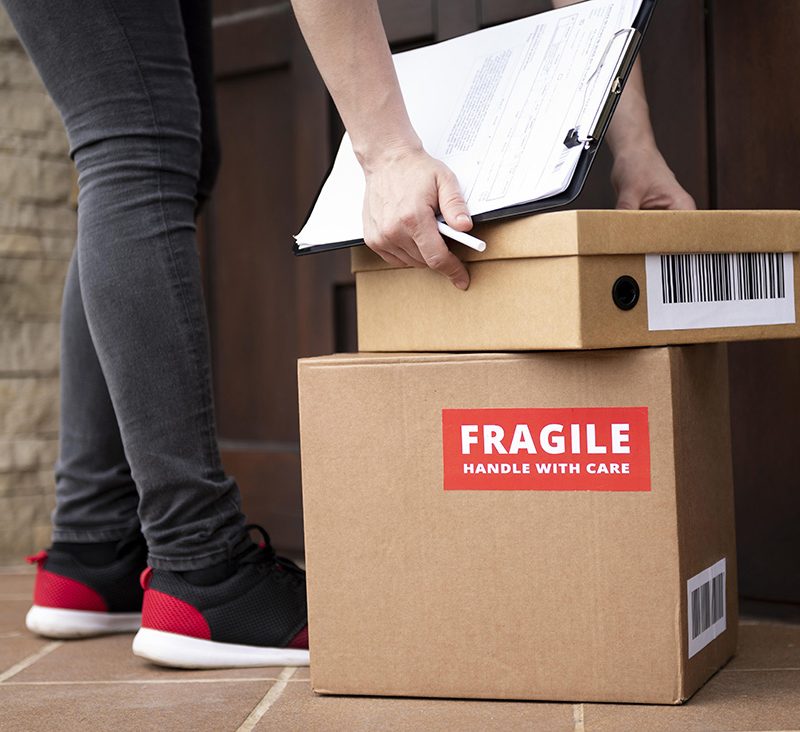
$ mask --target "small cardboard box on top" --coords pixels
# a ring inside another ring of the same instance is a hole
[[[321,694],[341,694],[678,704],[689,697],[735,652],[737,633],[736,567],[725,348],[724,344],[572,353],[337,355],[299,361],[302,462],[313,689]]]
[[[366,351],[458,351],[588,349],[798,337],[796,281],[800,273],[800,211],[586,211],[548,213],[477,226],[474,233],[488,242],[483,254],[454,243],[453,249],[467,264],[472,281],[469,290],[462,293],[434,271],[389,266],[364,246],[352,250],[358,305],[359,350]]]

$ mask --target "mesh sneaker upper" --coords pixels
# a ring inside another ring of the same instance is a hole
[[[141,611],[143,593],[138,581],[139,575],[146,564],[146,546],[143,539],[123,546],[115,561],[101,566],[87,566],[63,549],[52,548],[27,559],[38,566],[34,590],[34,605],[69,609],[128,613]]]
[[[305,575],[301,570],[275,557],[268,545],[263,548],[252,550],[227,579],[212,585],[193,585],[178,573],[159,569],[148,572],[143,579],[147,587],[144,601],[142,627],[204,638],[219,642],[266,647],[296,647],[307,624]]]

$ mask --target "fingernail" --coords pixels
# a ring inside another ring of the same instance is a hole
[[[453,284],[458,288],[462,290],[467,290],[469,285],[469,280],[465,278],[460,278],[453,281]]]
[[[457,219],[457,223],[464,225],[469,225],[472,223],[469,215],[461,213],[463,214],[458,215]]]

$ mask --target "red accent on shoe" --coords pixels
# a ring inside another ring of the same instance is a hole
[[[308,649],[308,627],[307,625],[287,644],[287,648],[302,649]]]
[[[204,639],[211,639],[210,627],[200,611],[191,605],[175,597],[149,588],[144,594],[142,614],[142,627]]]
[[[26,557],[26,561],[31,564],[36,564],[40,565],[47,559],[48,555],[46,550],[41,550],[35,554]]]
[[[141,573],[140,576],[140,585],[143,590],[147,590],[152,576],[153,571],[152,567],[147,566]]]
[[[106,602],[94,589],[83,583],[73,579],[44,570],[40,565],[36,576],[34,592],[34,604],[40,606],[76,610],[105,612],[108,610]]]

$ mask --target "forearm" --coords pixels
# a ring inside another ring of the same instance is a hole
[[[643,77],[639,60],[637,60],[626,83],[624,91],[620,99],[606,137],[611,150],[615,158],[625,155],[632,151],[651,151],[657,148],[650,119],[648,103],[645,95]]]
[[[366,170],[378,160],[400,150],[421,147],[421,143],[410,122],[396,76],[376,0],[292,0],[296,16],[306,41],[350,135],[356,155]]]

